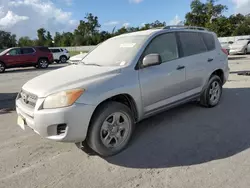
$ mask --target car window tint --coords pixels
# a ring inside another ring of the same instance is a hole
[[[160,35],[153,39],[147,48],[144,53],[144,57],[149,54],[157,53],[158,54],[161,56],[162,62],[165,62],[173,60],[178,58],[178,50],[176,38],[174,33],[168,33],[166,34]]]
[[[207,51],[207,49],[204,43],[204,42],[199,34],[200,33],[194,32],[181,32],[179,33],[180,43],[182,47],[183,55],[184,56],[189,56],[205,52]]]
[[[30,54],[34,53],[34,52],[33,48],[23,48],[22,50],[23,54]]]
[[[21,50],[19,48],[17,49],[13,49],[8,52],[10,55],[20,55],[21,54]]]
[[[57,53],[60,52],[60,49],[51,49],[49,50],[53,53]]]
[[[214,36],[212,34],[206,33],[201,33],[202,36],[208,50],[210,51],[215,49],[215,43]],[[227,42],[226,43],[227,45]]]
[[[46,47],[38,47],[39,50],[43,52],[52,52]]]

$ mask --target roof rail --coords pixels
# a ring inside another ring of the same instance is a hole
[[[166,29],[173,29],[178,28],[183,29],[187,29],[202,30],[207,30],[207,29],[203,27],[191,26],[177,25],[170,25],[163,28]]]

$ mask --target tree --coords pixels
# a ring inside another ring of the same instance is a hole
[[[51,47],[53,46],[53,42],[51,41],[53,41],[52,36],[49,31],[47,31],[46,38],[46,46]]]
[[[98,38],[98,36],[100,25],[98,19],[98,17],[94,16],[92,15],[94,14],[88,14],[85,16],[85,20],[80,20],[80,22],[77,28],[74,32],[75,40],[75,44],[78,45],[85,45],[98,44],[95,42],[99,40],[93,40],[94,38]]]
[[[46,39],[45,35],[46,31],[44,28],[41,28],[37,30],[37,34],[38,40],[36,41],[36,45],[40,46],[44,46],[46,43]]]
[[[54,38],[54,45],[57,46],[61,46],[62,35],[58,32],[56,32]]]
[[[16,46],[16,35],[12,34],[9,32],[1,31],[0,29],[0,49],[13,47]]]
[[[34,42],[28,37],[27,36],[19,38],[18,42],[18,46],[22,47],[27,46],[33,46],[34,44]]]
[[[185,23],[187,25],[198,26],[205,27],[209,26],[210,22],[212,18],[216,18],[222,16],[222,13],[227,10],[227,6],[220,4],[215,5],[215,2],[218,0],[207,0],[206,3],[203,3],[199,0],[193,0],[191,3],[190,8],[191,6],[191,12],[188,12],[185,17],[186,18]]]

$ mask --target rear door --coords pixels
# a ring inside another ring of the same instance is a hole
[[[32,48],[23,48],[21,49],[23,58],[24,59],[26,64],[32,64],[36,63],[37,59],[36,60],[35,50]]]
[[[211,55],[208,51],[204,41],[200,32],[190,31],[180,31],[182,32],[178,32],[178,35],[181,48],[181,55],[182,57],[185,61],[186,73],[186,77],[185,86],[187,90],[187,96],[190,96],[199,93],[202,89],[205,79],[207,71],[207,64],[211,61],[213,61],[213,55]]]

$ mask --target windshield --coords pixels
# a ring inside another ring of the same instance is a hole
[[[1,55],[3,55],[9,51],[9,49],[4,49],[6,50],[3,50],[0,54]]]
[[[94,64],[102,66],[119,66],[124,65],[130,62],[134,57],[142,45],[146,36],[142,35],[138,36],[126,36],[116,37],[109,39],[98,46],[92,51],[84,58],[84,64]]]

